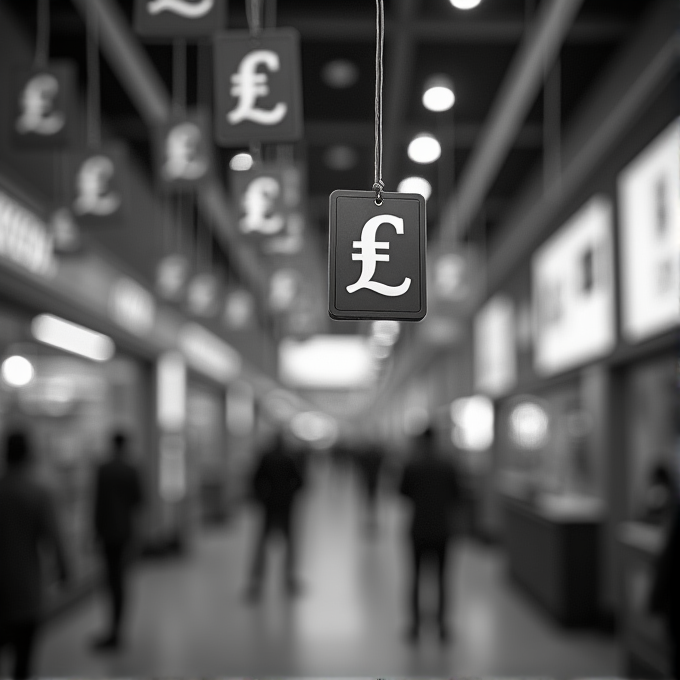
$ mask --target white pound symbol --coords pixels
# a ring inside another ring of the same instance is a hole
[[[231,95],[239,98],[236,108],[227,114],[228,123],[236,124],[246,120],[265,125],[274,125],[279,123],[285,116],[287,112],[287,104],[283,102],[277,103],[274,108],[268,111],[254,107],[258,97],[269,95],[268,77],[266,73],[257,72],[257,67],[261,64],[267,67],[270,71],[279,71],[280,63],[278,54],[270,50],[254,50],[247,54],[241,61],[238,72],[231,76]]]
[[[353,248],[361,248],[361,253],[352,253],[352,260],[362,260],[362,269],[361,274],[357,282],[346,287],[347,293],[353,293],[362,288],[366,288],[382,295],[394,297],[403,295],[410,287],[411,279],[406,277],[400,286],[391,286],[371,280],[378,261],[389,261],[389,254],[377,254],[377,249],[389,249],[389,242],[375,242],[376,233],[379,226],[384,223],[388,223],[394,226],[397,234],[404,234],[404,219],[391,215],[379,215],[371,218],[366,222],[362,230],[360,241],[353,241]]]
[[[243,233],[258,231],[268,235],[275,234],[282,230],[285,225],[284,217],[279,213],[270,214],[274,201],[280,194],[280,184],[275,178],[268,176],[260,176],[250,182],[243,196],[242,203],[245,215],[240,220],[240,226]]]
[[[173,127],[166,140],[166,161],[162,169],[163,176],[169,180],[183,179],[188,180],[195,180],[201,178],[207,171],[207,161],[198,155],[198,151],[201,140],[201,132],[195,124],[186,122]]]
[[[153,0],[147,4],[147,10],[151,15],[156,15],[164,11],[169,11],[187,18],[199,18],[206,15],[212,8],[214,4],[214,0],[202,0],[197,3],[192,3],[185,0]]]
[[[57,133],[63,128],[65,121],[63,113],[54,110],[54,101],[59,91],[59,84],[56,78],[50,74],[41,74],[32,78],[26,85],[21,97],[22,114],[16,122],[16,130],[22,134],[35,133],[43,135],[51,135]]]
[[[78,195],[74,202],[74,212],[81,215],[88,213],[101,216],[109,215],[117,210],[121,202],[120,196],[114,192],[108,192],[110,181],[114,174],[114,166],[111,160],[104,156],[93,156],[85,161],[81,167],[77,179]]]

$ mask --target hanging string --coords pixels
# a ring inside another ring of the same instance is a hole
[[[175,38],[173,41],[173,91],[172,95],[173,102],[173,106],[176,112],[182,112],[186,109],[187,97],[187,46],[185,38]]]
[[[38,0],[37,11],[36,42],[35,61],[35,65],[39,67],[45,67],[49,59],[50,39],[50,0]]]
[[[91,148],[95,148],[99,146],[101,139],[100,114],[101,103],[100,82],[99,41],[99,26],[97,10],[94,2],[89,2],[87,17],[87,39],[86,43],[87,77],[88,133],[88,142]]]
[[[376,0],[376,62],[375,85],[375,147],[374,180],[373,189],[376,193],[375,203],[379,206],[382,202],[382,192],[385,186],[382,177],[382,163],[383,143],[382,120],[383,62],[384,30],[384,0]]]
[[[262,0],[246,0],[246,15],[248,26],[250,31],[251,37],[255,37],[262,31],[263,17],[263,11]]]

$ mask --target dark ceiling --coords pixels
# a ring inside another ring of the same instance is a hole
[[[430,239],[437,234],[442,206],[449,201],[481,141],[480,132],[508,72],[508,67],[546,0],[485,0],[472,11],[459,11],[446,0],[385,0],[386,31],[385,46],[384,135],[385,152],[384,177],[387,190],[395,191],[402,177],[418,174],[429,180],[434,190],[428,205],[428,227]],[[288,151],[306,167],[308,224],[318,235],[319,257],[323,259],[327,230],[328,195],[335,189],[370,189],[373,181],[375,6],[370,0],[344,0],[339,4],[312,0],[263,0],[265,25],[292,26],[301,33],[305,138]],[[464,236],[471,238],[489,238],[527,177],[541,171],[545,131],[565,126],[614,53],[633,30],[647,3],[643,0],[623,2],[619,0],[584,0],[561,50],[558,67],[547,72],[558,88],[539,92]],[[111,68],[102,59],[102,117],[110,132],[124,138],[150,171],[150,133],[147,125]],[[71,0],[51,0],[51,57],[78,60],[81,85],[85,88],[85,25]],[[212,105],[210,44],[190,44],[187,54],[187,104]],[[425,79],[436,72],[448,74],[455,84],[456,104],[448,113],[431,113],[419,101]],[[442,139],[443,157],[433,165],[421,166],[407,159],[406,148],[414,133],[427,130]],[[170,93],[173,89],[173,47],[165,42],[146,42],[143,46]],[[325,65],[336,60],[346,60],[357,66],[357,81],[344,89],[330,88],[321,77]],[[245,0],[230,0],[225,29],[246,29]],[[29,32],[35,30],[36,0],[8,0],[23,19]],[[348,167],[334,170],[328,166],[329,149],[338,145],[351,149],[343,157]],[[219,169],[224,185],[228,185],[227,163],[236,149],[218,149]],[[131,27],[134,0],[104,0],[118,5]]]

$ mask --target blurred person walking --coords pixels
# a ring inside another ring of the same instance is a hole
[[[378,492],[383,458],[383,452],[377,442],[371,441],[366,446],[359,449],[356,456],[356,462],[365,494],[366,520],[366,531],[368,535],[374,536],[378,528],[377,513]]]
[[[122,643],[121,635],[127,600],[127,579],[132,550],[136,540],[138,518],[144,499],[140,474],[135,466],[128,460],[128,436],[120,431],[111,436],[110,458],[99,466],[96,476],[94,503],[94,531],[105,569],[106,589],[110,607],[108,631],[93,641],[93,648],[100,650],[117,649]]]
[[[254,470],[251,483],[251,494],[261,510],[260,529],[255,545],[246,597],[247,601],[253,602],[259,600],[265,569],[267,545],[275,534],[279,534],[285,543],[286,551],[284,574],[285,586],[289,595],[299,594],[300,585],[296,575],[296,539],[294,511],[295,499],[303,485],[303,475],[299,465],[287,449],[283,432],[278,432],[259,460]]]
[[[447,619],[448,598],[447,577],[447,561],[449,545],[452,534],[454,508],[459,495],[459,485],[456,471],[452,463],[442,458],[435,447],[433,428],[428,427],[416,440],[414,457],[405,466],[399,488],[400,493],[410,501],[412,512],[409,535],[412,558],[412,577],[410,589],[410,625],[407,632],[408,639],[415,642],[419,637],[421,620],[420,595],[421,577],[426,567],[433,568],[438,590],[436,617],[440,640],[445,643],[449,638]]]
[[[5,440],[5,473],[0,479],[0,662],[3,652],[8,648],[13,655],[13,669],[11,677],[20,680],[31,676],[36,638],[43,613],[43,589],[44,557],[46,552],[52,553],[59,581],[64,586],[68,581],[68,572],[53,500],[48,491],[34,479],[31,470],[32,452],[27,433],[17,430],[8,434]]]
[[[663,617],[667,633],[667,640],[669,648],[669,665],[670,677],[680,680],[680,500],[676,497],[674,501],[673,513],[665,543],[657,563],[651,594],[650,608],[655,613]]]

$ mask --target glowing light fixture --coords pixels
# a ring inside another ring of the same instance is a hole
[[[253,158],[249,153],[238,153],[232,157],[229,163],[230,170],[239,171],[247,171],[251,169],[254,163]]]
[[[539,449],[546,443],[549,436],[549,418],[547,412],[539,404],[528,401],[517,404],[509,415],[509,436],[517,446],[524,449]]]
[[[3,381],[8,385],[14,387],[22,387],[29,384],[33,380],[35,373],[33,366],[29,360],[22,356],[15,355],[7,358],[2,364],[1,373]]]
[[[451,4],[458,9],[467,10],[472,9],[478,6],[481,2],[481,0],[450,0]]]
[[[399,183],[397,191],[404,193],[414,193],[422,195],[425,199],[427,201],[431,195],[432,191],[431,184],[424,178],[417,176],[412,176],[404,179]]]
[[[115,345],[110,337],[49,314],[42,314],[32,319],[31,330],[35,339],[41,342],[90,359],[96,361],[103,362],[112,358],[115,352]]]
[[[436,161],[441,156],[441,146],[438,140],[432,135],[428,133],[421,133],[414,138],[409,144],[408,149],[408,157],[415,162],[424,164]]]
[[[450,409],[451,420],[454,426],[452,433],[452,440],[459,448],[476,451],[483,451],[490,447],[494,438],[494,411],[492,402],[489,398],[479,395],[457,399],[452,402]]]
[[[338,89],[342,89],[350,87],[356,83],[359,77],[359,69],[354,63],[346,59],[338,59],[325,63],[321,73],[323,81],[330,87]]]
[[[423,105],[429,110],[436,112],[447,111],[453,107],[455,100],[455,96],[451,79],[446,74],[436,74],[427,79],[424,88],[422,99]]]

